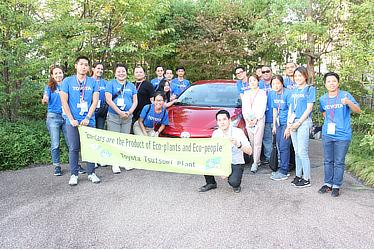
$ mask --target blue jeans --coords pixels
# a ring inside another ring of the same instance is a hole
[[[345,157],[347,153],[349,147],[350,141],[346,141],[336,140],[323,136],[324,162],[324,185],[335,188],[340,188],[342,184],[343,180],[344,173],[345,167]]]
[[[96,112],[95,114],[96,128],[100,129],[104,129],[106,118],[106,117],[99,116]]]
[[[272,148],[272,142],[273,138],[272,129],[273,124],[271,123],[265,123],[263,139],[263,143],[265,160],[268,161],[270,160]]]
[[[277,126],[276,131],[276,140],[278,151],[278,156],[280,156],[280,165],[279,172],[285,175],[287,175],[289,170],[290,150],[291,139],[290,138],[286,139],[284,137],[284,133],[286,129],[287,125],[280,125],[282,126]]]
[[[291,137],[295,152],[296,170],[296,176],[301,177],[302,177],[302,175],[305,180],[310,180],[311,176],[311,172],[310,163],[308,152],[309,148],[309,137],[310,129],[312,126],[312,121],[309,117],[308,119],[304,121],[301,125],[295,132],[291,132]],[[295,120],[295,122],[297,121],[299,120]]]
[[[74,175],[78,176],[78,172],[79,168],[78,164],[80,148],[80,139],[79,134],[78,127],[74,127],[68,124],[66,126],[67,131],[67,135],[69,142],[69,162],[71,173],[71,175]],[[88,175],[95,172],[95,165],[96,164],[87,162],[87,171]]]
[[[52,162],[54,166],[59,166],[60,164],[60,132],[61,130],[63,134],[65,139],[66,144],[68,145],[68,142],[66,128],[66,124],[64,119],[61,114],[49,112],[47,114],[46,124],[49,131],[50,136],[51,140],[51,150]]]

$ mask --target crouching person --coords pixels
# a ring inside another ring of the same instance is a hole
[[[158,137],[159,135],[164,129],[168,124],[168,113],[164,105],[165,97],[162,92],[156,92],[154,96],[154,103],[144,106],[142,110],[139,118],[134,124],[133,130],[135,135],[140,135],[147,136]]]
[[[234,127],[230,125],[231,121],[230,115],[228,111],[224,110],[219,110],[216,115],[216,119],[218,128],[212,133],[212,138],[230,138],[232,145],[232,172],[228,178],[228,182],[230,186],[232,186],[234,192],[238,194],[241,190],[241,183],[244,167],[244,157],[243,152],[249,155],[253,154],[252,153],[252,149],[248,140],[244,133],[241,129]],[[200,187],[199,192],[205,192],[217,188],[217,184],[215,180],[214,176],[205,175],[206,185]]]

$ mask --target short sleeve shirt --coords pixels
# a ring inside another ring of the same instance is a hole
[[[163,107],[161,112],[160,113],[156,113],[154,104],[149,104],[145,106],[144,106],[140,115],[141,118],[143,118],[143,122],[145,127],[150,128],[155,128],[155,126],[163,125],[167,125],[169,124],[168,119],[168,114],[167,110]]]
[[[302,116],[306,109],[308,103],[314,103],[316,99],[316,91],[315,87],[307,85],[302,89],[296,88],[292,91],[290,101],[291,111],[295,113],[295,118],[298,119]],[[311,112],[310,117],[312,114]]]
[[[279,117],[279,121],[280,125],[285,125],[287,124],[287,120],[289,108],[290,100],[290,90],[284,88],[282,93],[278,94],[275,91],[274,93],[274,97],[272,101],[272,108],[276,110],[277,114],[277,117]]]
[[[44,95],[48,96],[48,112],[60,114],[62,113],[62,109],[61,100],[59,94],[61,87],[60,85],[56,85],[56,88],[54,92],[52,92],[50,87],[47,84],[44,89]]]
[[[181,81],[178,80],[178,78],[174,78],[171,82],[171,94],[175,94],[178,98],[182,92],[190,86],[190,82],[188,80],[184,79]]]
[[[134,84],[130,82],[125,82],[123,86],[121,83],[120,83],[115,79],[114,79],[107,83],[105,92],[110,93],[111,93],[113,98],[116,93],[119,93],[115,99],[113,99],[113,101],[117,106],[117,107],[123,111],[128,111],[131,107],[133,103],[133,96],[137,94],[137,91]],[[108,110],[110,113],[117,114],[110,106]]]

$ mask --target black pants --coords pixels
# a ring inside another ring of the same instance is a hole
[[[239,187],[241,184],[242,177],[244,169],[244,165],[242,164],[231,164],[232,172],[228,178],[228,184],[234,188],[235,188]],[[214,176],[206,175],[204,175],[205,179],[207,184],[216,184],[216,182]]]

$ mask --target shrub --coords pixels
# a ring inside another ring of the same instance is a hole
[[[50,137],[44,121],[28,121],[8,122],[0,120],[0,170],[13,170],[22,168],[34,164],[45,164],[51,162],[50,143]],[[61,162],[67,162],[67,146],[62,146]],[[62,140],[60,145],[66,145]]]

